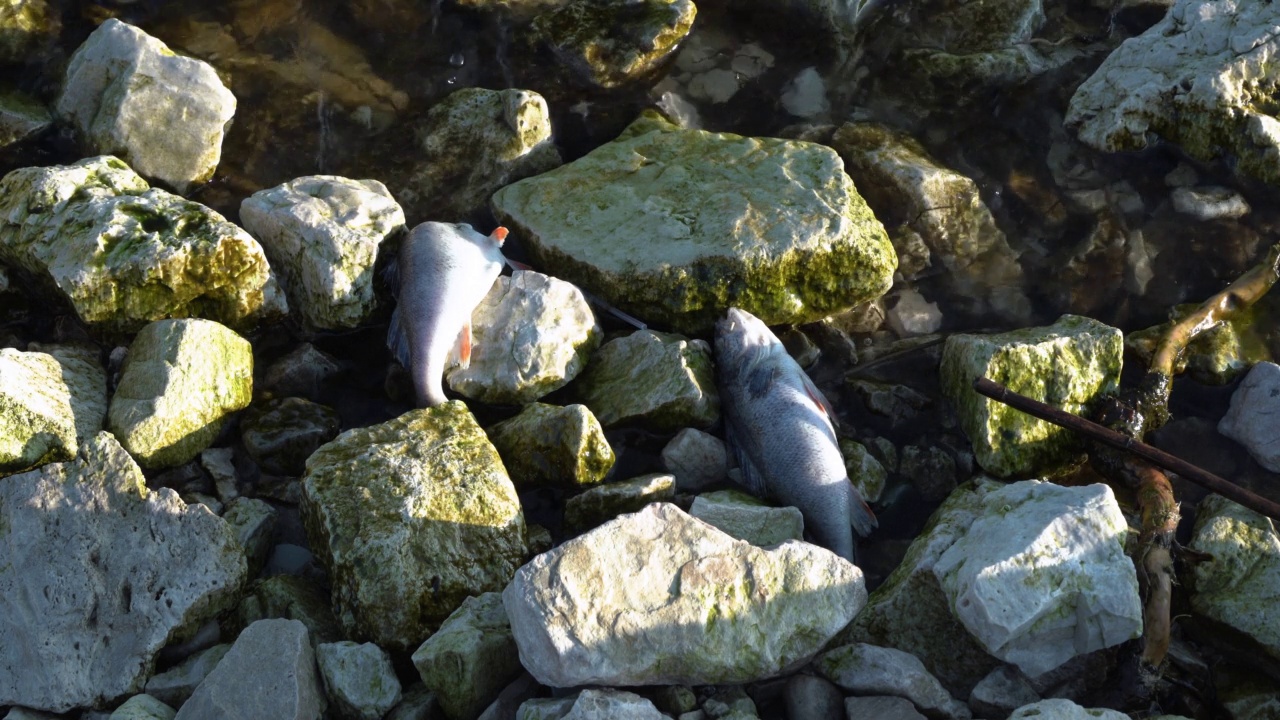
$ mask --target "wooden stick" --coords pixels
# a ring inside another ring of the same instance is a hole
[[[1015,408],[1035,417],[1074,431],[1091,439],[1128,451],[1184,478],[1261,514],[1280,521],[1280,505],[1170,454],[1123,434],[1020,394],[984,377],[979,377],[973,384],[974,390],[987,397]]]

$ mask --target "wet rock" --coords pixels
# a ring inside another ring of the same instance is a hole
[[[737,541],[667,504],[654,504],[635,514],[626,515],[542,554],[520,569],[502,595],[524,666],[543,684],[558,688],[587,684],[622,685],[735,683],[772,675],[804,663],[861,609],[865,591],[861,571],[828,551],[806,543],[788,542],[768,551]],[[562,645],[554,640],[569,635],[579,641]]]
[[[56,40],[61,29],[60,15],[57,7],[46,0],[6,0],[0,4],[0,26],[6,30],[0,41],[0,64],[17,64],[35,60],[39,51]]]
[[[98,27],[71,57],[55,110],[60,119],[74,127],[87,154],[116,154],[141,174],[184,194],[193,186],[211,179],[220,159],[223,133],[235,112],[237,100],[208,63],[175,54],[162,42],[135,27],[111,18]]]
[[[1018,720],[1034,718],[1036,720],[1126,720],[1129,716],[1118,711],[1102,708],[1093,708],[1087,709],[1067,699],[1046,699],[1017,709],[1009,716],[1009,720]]]
[[[1222,385],[1232,382],[1258,364],[1274,359],[1267,337],[1273,324],[1266,310],[1256,305],[1198,334],[1175,360],[1173,370],[1178,374],[1186,372],[1198,382],[1211,385]],[[1128,333],[1125,338],[1125,348],[1134,352],[1143,365],[1148,365],[1173,323],[1167,322],[1156,326]],[[1174,321],[1180,320],[1199,309],[1199,304],[1176,305],[1170,313]]]
[[[548,107],[544,98],[534,91],[511,89],[499,91],[479,88],[467,88],[456,91],[432,107],[418,129],[417,167],[396,196],[400,198],[410,217],[436,217],[468,221],[483,221],[490,196],[497,190],[516,181],[546,172],[560,165],[562,161],[553,141]]]
[[[668,64],[672,54],[690,31],[697,9],[691,0],[642,0],[638,2],[582,0],[572,0],[557,8],[543,13],[536,18],[531,27],[534,42],[542,43],[584,84],[597,89],[610,90],[654,80]]]
[[[75,457],[81,442],[95,436],[102,428],[106,413],[106,373],[93,355],[70,347],[46,347],[50,352],[24,352],[11,348],[0,349],[0,476],[29,469],[49,462],[66,461]]]
[[[448,717],[462,720],[475,719],[522,670],[512,632],[500,594],[490,592],[469,598],[412,654],[412,660],[425,686],[436,695],[439,705]]]
[[[336,358],[318,350],[309,343],[303,343],[270,365],[263,374],[261,385],[262,392],[278,397],[299,396],[314,400],[319,393],[321,385],[335,376],[342,370]]]
[[[772,507],[745,493],[729,490],[702,494],[694,499],[688,514],[713,526],[734,538],[746,541],[754,545],[765,547],[775,545],[788,540],[803,540],[803,516],[796,507]]]
[[[710,427],[719,418],[719,398],[714,381],[710,348],[704,340],[689,340],[682,336],[640,329],[624,337],[607,342],[595,353],[576,386],[579,395],[605,428],[631,423],[638,424],[656,432],[671,431],[689,426]]]
[[[345,642],[318,644],[315,648],[317,664],[329,700],[341,717],[356,720],[379,720],[401,700],[401,687],[388,654],[376,645],[368,643]]]
[[[838,648],[819,656],[815,661],[815,666],[824,676],[845,690],[860,695],[892,695],[909,699],[921,712],[952,719],[966,720],[973,715],[967,706],[953,698],[935,677],[929,673],[920,661],[909,653],[896,649],[863,644],[855,644]]]
[[[148,468],[174,467],[190,461],[213,442],[231,413],[247,406],[252,394],[252,350],[248,341],[216,322],[194,319],[156,321],[142,329],[133,341],[108,412],[108,427],[141,466]]]
[[[588,689],[581,692],[570,710],[561,720],[664,720],[665,716],[648,700],[630,692],[608,689]]]
[[[861,443],[851,439],[841,438],[839,444],[849,478],[864,499],[869,503],[878,502],[883,492],[888,476],[888,472],[876,457]]]
[[[846,714],[848,718],[876,718],[876,720],[925,720],[925,716],[919,713],[910,701],[898,697],[882,696],[872,697],[854,697],[846,698],[844,704]]]
[[[338,435],[340,420],[337,412],[330,407],[299,398],[289,397],[270,400],[251,406],[241,421],[241,439],[247,452],[265,473],[298,477],[304,471],[306,459],[318,448]]]
[[[141,694],[131,698],[111,713],[110,720],[172,720],[177,713],[169,705],[147,694]]]
[[[10,91],[0,92],[0,148],[6,148],[37,137],[53,126],[52,117],[44,105],[21,93]],[[0,26],[4,26],[1,19]]]
[[[244,581],[246,569],[241,547],[226,522],[200,507],[187,507],[172,490],[148,491],[140,470],[109,433],[100,433],[83,444],[76,459],[0,480],[0,545],[6,548],[6,562],[0,565],[0,666],[9,669],[0,676],[0,704],[63,712],[72,708],[106,704],[141,690],[160,650],[174,633],[192,630],[233,603]]]
[[[796,675],[788,680],[784,692],[786,714],[787,720],[828,720],[841,717],[844,703],[844,697],[839,688],[824,679],[809,675]]]
[[[337,642],[343,640],[343,633],[327,596],[315,582],[306,578],[290,575],[276,575],[254,583],[237,608],[237,616],[241,625],[246,626],[260,619],[287,619],[298,620],[306,626],[314,644],[325,642]]]
[[[198,652],[171,668],[148,679],[145,688],[147,694],[172,707],[179,707],[187,701],[196,688],[221,660],[231,648],[231,644],[219,644]]]
[[[295,314],[309,330],[349,329],[367,322],[376,307],[373,284],[374,265],[382,242],[405,225],[405,214],[381,182],[321,175],[303,177],[253,194],[240,204],[240,218],[245,228],[260,241]]]
[[[347,431],[311,455],[303,478],[301,511],[310,542],[333,581],[333,605],[347,635],[357,639],[368,639],[394,652],[411,651],[469,596],[504,587],[525,556],[525,525],[519,501],[499,456],[463,403],[452,401],[432,408],[413,411],[378,425]]]
[[[230,502],[222,517],[231,525],[244,549],[250,577],[254,577],[262,570],[273,542],[278,519],[276,509],[264,501],[255,498],[239,497]]]
[[[1076,415],[1086,415],[1090,402],[1117,387],[1122,361],[1122,332],[1086,317],[1064,315],[1051,326],[1022,329],[994,335],[950,335],[944,347],[941,370],[943,390],[955,405],[961,426],[974,448],[975,457],[984,470],[999,477],[1024,476],[1060,469],[1079,457],[1082,445],[1073,433],[977,394],[971,387],[975,378],[986,377],[1018,392]]]
[[[1193,217],[1202,221],[1221,219],[1233,219],[1242,217],[1250,212],[1250,206],[1240,193],[1229,188],[1213,186],[1191,188],[1181,187],[1173,190],[1170,197],[1173,206],[1176,211]]]
[[[663,449],[661,453],[664,468],[675,476],[677,489],[686,492],[696,491],[724,480],[727,475],[728,455],[724,442],[715,436],[695,428],[684,428]]]
[[[1276,432],[1280,424],[1280,365],[1269,362],[1260,362],[1253,367],[1232,396],[1229,410],[1218,425],[1219,432],[1243,445],[1258,464],[1273,472],[1280,472],[1280,433]]]
[[[171,317],[202,316],[235,327],[282,315],[288,310],[260,246],[250,235],[207,207],[151,187],[119,159],[103,155],[65,166],[18,169],[0,179],[0,262],[25,271],[45,294],[66,299],[82,321],[98,331],[134,333],[150,321]]]
[[[564,522],[566,529],[576,532],[580,532],[612,519],[621,514],[635,512],[654,502],[669,502],[675,498],[675,481],[673,476],[666,474],[649,474],[627,480],[606,483],[587,490],[567,500],[564,509]]]
[[[1023,675],[1011,666],[1001,666],[990,673],[975,686],[969,696],[969,706],[979,717],[990,718],[1006,718],[1016,709],[1041,700],[1040,696]]]
[[[191,697],[179,710],[176,720],[214,720],[238,718],[292,718],[298,720],[319,720],[327,707],[317,670],[315,656],[306,628],[301,622],[290,620],[259,620],[245,629],[222,660],[197,688]]]
[[[586,406],[577,404],[564,407],[534,403],[525,407],[519,414],[488,429],[487,433],[517,488],[540,486],[570,488],[600,483],[614,466],[615,456],[598,421]]]
[[[640,319],[688,333],[707,335],[728,305],[740,306],[770,324],[808,322],[878,297],[888,289],[897,260],[882,227],[855,190],[835,152],[814,144],[680,129],[648,111],[614,141],[557,170],[504,187],[493,196],[492,208],[501,221],[522,234],[535,261]]]
[[[473,348],[469,368],[451,367],[444,376],[450,388],[469,398],[495,404],[523,404],[532,402],[565,385],[582,371],[589,357],[600,345],[602,332],[585,298],[579,289],[568,283],[536,272],[517,270],[509,277],[501,276],[472,314]]]

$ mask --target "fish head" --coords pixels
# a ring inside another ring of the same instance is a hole
[[[717,321],[716,326],[715,347],[718,360],[722,365],[737,366],[766,354],[770,354],[782,346],[780,341],[764,322],[747,311],[732,306],[728,311],[726,318]]]

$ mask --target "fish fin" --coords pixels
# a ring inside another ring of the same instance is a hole
[[[394,296],[398,297],[400,287],[399,266],[398,257],[393,256],[388,260],[381,273],[383,282],[391,291]]]
[[[510,231],[505,226],[498,226],[490,235],[491,238],[495,240],[497,244],[501,247],[504,243]]]
[[[459,366],[464,369],[468,368],[470,363],[472,350],[472,328],[469,319],[462,327],[459,334],[455,348]]]
[[[746,390],[749,396],[754,399],[762,398],[767,395],[774,382],[777,371],[774,366],[759,366],[753,367],[749,366],[744,374],[746,379]]]
[[[758,472],[746,451],[735,439],[730,423],[726,422],[725,427],[725,436],[726,442],[736,462],[741,474],[740,484],[753,494],[759,497],[767,497],[767,490],[763,476]]]
[[[411,364],[410,346],[407,335],[402,326],[400,307],[397,305],[392,314],[387,335],[387,346],[393,355],[405,368],[409,368]]]
[[[517,260],[513,260],[504,256],[504,259],[507,265],[514,271],[518,270],[523,271],[534,271],[532,266]]]
[[[846,479],[849,495],[850,519],[851,525],[858,536],[865,537],[878,527],[878,520],[855,486]]]
[[[837,423],[836,416],[833,407],[809,376],[801,370],[800,375],[805,391],[823,413],[831,426],[834,434],[835,427]]]

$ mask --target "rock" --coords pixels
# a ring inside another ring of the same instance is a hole
[[[250,343],[224,326],[206,319],[161,320],[144,327],[133,340],[108,412],[108,427],[141,466],[148,468],[176,467],[193,459],[213,442],[232,413],[247,406],[252,394],[253,357]]]
[[[319,580],[323,579],[324,571],[320,568],[314,555],[307,547],[289,543],[280,543],[272,547],[268,558],[262,571],[263,575],[268,577],[276,575],[291,575],[301,577],[311,577]]]
[[[734,685],[721,689],[705,701],[702,708],[708,717],[712,718],[732,720],[746,720],[750,718],[758,718],[756,704],[746,693],[741,686]]]
[[[727,476],[728,454],[724,442],[715,436],[695,428],[684,428],[664,447],[661,453],[664,468],[675,477],[677,490],[692,492],[725,480]]]
[[[924,716],[917,711],[910,701],[899,697],[877,696],[875,697],[851,697],[845,699],[844,704],[846,714],[849,719],[874,718],[878,720],[926,720]]]
[[[1233,189],[1216,186],[1206,186],[1194,188],[1184,187],[1175,188],[1169,196],[1175,211],[1191,216],[1198,220],[1207,221],[1222,219],[1230,220],[1242,217],[1250,212],[1250,206],[1242,195]]]
[[[1009,720],[1016,720],[1034,718],[1038,720],[1126,720],[1130,716],[1117,711],[1103,708],[1087,709],[1067,699],[1046,699],[1017,709],[1009,716]]]
[[[320,351],[309,343],[303,343],[270,365],[264,373],[260,385],[263,393],[268,393],[275,397],[297,396],[315,400],[320,392],[321,385],[338,374],[342,369],[336,358]]]
[[[463,403],[452,401],[432,408],[415,410],[378,425],[347,431],[311,455],[303,478],[301,512],[311,544],[333,580],[333,605],[348,637],[371,640],[393,652],[411,651],[469,596],[504,587],[525,557],[525,525],[519,501],[498,455]]]
[[[674,717],[695,710],[698,705],[698,698],[690,687],[679,685],[670,685],[657,688],[653,693],[652,698],[659,710]]]
[[[881,296],[889,287],[897,261],[883,228],[857,193],[833,150],[809,143],[765,138],[749,138],[680,128],[647,111],[614,141],[559,169],[501,188],[492,198],[494,214],[524,238],[534,261],[640,319],[691,334],[708,335],[728,305],[749,310],[769,324],[808,322]]]
[[[171,668],[148,679],[144,688],[147,694],[172,707],[179,707],[187,701],[196,688],[221,660],[231,648],[231,644],[219,644],[198,652]]]
[[[581,372],[590,356],[600,345],[602,332],[585,298],[579,289],[569,283],[536,272],[517,270],[510,277],[500,276],[472,314],[473,348],[469,368],[453,366],[446,373],[445,378],[450,388],[466,397],[493,404],[526,404],[564,386]]]
[[[689,511],[690,515],[711,525],[733,537],[761,547],[767,547],[789,540],[803,540],[803,516],[796,507],[772,507],[745,493],[732,490],[727,490],[702,494],[695,498]]]
[[[402,701],[386,716],[385,720],[437,720],[440,716],[436,696],[428,690],[420,683],[416,683],[404,691]]]
[[[845,690],[860,695],[892,695],[908,699],[922,712],[955,720],[966,720],[973,717],[967,706],[953,698],[950,694],[916,657],[900,650],[864,644],[854,644],[837,648],[818,657],[814,664],[824,676]]]
[[[435,694],[442,709],[448,717],[457,720],[473,720],[494,701],[502,690],[523,672],[500,593],[488,592],[464,600],[461,606],[448,617],[437,632],[427,639],[412,655],[412,660],[425,686]]]
[[[615,455],[598,421],[586,406],[578,404],[563,407],[534,403],[526,406],[517,416],[493,425],[487,433],[517,488],[542,486],[568,488],[591,485],[602,482],[614,465]]]
[[[1198,334],[1175,359],[1173,369],[1176,374],[1187,373],[1197,382],[1213,385],[1223,385],[1233,382],[1256,365],[1274,360],[1267,335],[1274,322],[1267,308],[1254,305]],[[1181,304],[1173,307],[1169,313],[1172,320],[1152,327],[1127,333],[1125,337],[1125,348],[1132,351],[1138,360],[1147,366],[1175,321],[1180,321],[1199,309],[1199,304]]]
[[[581,692],[570,711],[562,720],[665,720],[665,716],[648,700],[630,692],[608,689],[588,689]]]
[[[433,106],[417,129],[418,144],[415,154],[417,168],[396,195],[406,208],[410,217],[448,218],[453,221],[483,221],[490,197],[495,191],[516,181],[546,172],[560,165],[562,161],[553,141],[548,107],[544,98],[534,91],[510,89],[500,91],[477,88],[465,88],[454,92]]]
[[[315,657],[306,627],[300,622],[292,620],[260,620],[245,628],[222,660],[197,688],[191,697],[179,710],[175,720],[219,720],[223,718],[287,718],[299,720],[319,720],[327,707],[317,670]]]
[[[1025,476],[1061,469],[1078,457],[1083,447],[1073,433],[977,394],[971,387],[975,378],[986,377],[1017,392],[1076,415],[1085,415],[1093,400],[1116,389],[1122,362],[1122,332],[1086,317],[1064,315],[1051,326],[1016,330],[994,335],[955,334],[946,339],[941,366],[943,391],[955,404],[961,427],[973,445],[975,457],[984,470],[999,477]]]
[[[1277,431],[1280,426],[1280,365],[1269,362],[1259,362],[1253,367],[1232,396],[1229,410],[1218,425],[1219,432],[1243,445],[1254,460],[1271,472],[1280,472],[1280,435]]]
[[[598,2],[594,0],[571,0],[563,5],[540,14],[531,25],[532,40],[543,45],[586,86],[599,90],[611,90],[657,80],[681,42],[690,32],[697,10],[692,0],[651,0]]]
[[[169,705],[147,694],[140,694],[131,698],[111,713],[110,720],[172,720],[177,713]]]
[[[27,95],[13,91],[0,92],[0,148],[6,148],[31,140],[53,127],[52,118],[45,106]],[[7,27],[0,19],[0,26]]]
[[[1239,176],[1275,185],[1280,181],[1274,158],[1280,151],[1280,122],[1261,104],[1269,92],[1251,79],[1266,76],[1268,61],[1280,48],[1280,41],[1268,30],[1280,22],[1280,8],[1252,2],[1192,0],[1177,0],[1159,22],[1112,51],[1091,77],[1079,85],[1070,102],[1065,121],[1085,144],[1108,153],[1144,149],[1156,138],[1164,139],[1200,162],[1226,161]]]
[[[36,61],[40,51],[57,40],[61,27],[60,14],[56,5],[45,0],[5,0],[0,6],[0,27],[5,28],[4,36],[0,40],[0,64],[16,64]]]
[[[601,345],[576,385],[578,394],[606,429],[633,422],[656,432],[673,431],[687,426],[710,427],[719,418],[719,398],[714,381],[710,348],[704,340],[690,340],[678,335],[640,330]]]
[[[1210,621],[1215,629],[1214,638],[1231,646],[1246,646],[1253,652],[1260,650],[1274,659],[1280,659],[1280,619],[1263,610],[1280,589],[1280,538],[1271,520],[1217,495],[1210,495],[1201,502],[1191,544],[1193,551],[1212,554],[1212,559],[1197,564],[1192,572],[1194,592],[1191,597],[1192,607],[1196,614]]]
[[[288,397],[268,400],[251,406],[242,419],[240,426],[242,443],[248,453],[264,472],[277,475],[298,476],[304,471],[306,459],[318,448],[336,437],[340,427],[340,417],[334,409],[302,398]]]
[[[954,459],[942,448],[935,446],[921,447],[917,445],[907,445],[901,449],[899,473],[907,479],[925,501],[933,503],[942,501],[955,489],[958,483],[957,473]]]
[[[102,428],[106,413],[106,374],[96,358],[70,347],[59,348],[49,347],[50,352],[24,352],[11,348],[0,349],[0,476],[33,468],[49,462],[66,461],[75,457],[82,441],[93,438]]]
[[[346,642],[316,644],[315,653],[319,671],[329,698],[340,717],[364,720],[381,720],[401,699],[401,686],[388,654],[376,645],[369,643],[361,644]]]
[[[862,497],[869,503],[878,502],[883,492],[889,475],[884,467],[863,444],[851,439],[841,438],[839,444],[849,479],[859,491]]]
[[[220,159],[223,134],[236,110],[236,98],[222,83],[213,67],[202,61],[173,53],[164,43],[137,28],[112,18],[98,27],[72,55],[55,109],[58,118],[74,127],[87,154],[115,154],[143,175],[163,183],[181,195],[212,177]]]
[[[141,690],[159,652],[173,634],[195,628],[235,602],[247,572],[242,551],[228,524],[201,507],[187,507],[172,490],[148,491],[143,474],[110,434],[101,433],[83,442],[76,459],[0,480],[0,546],[6,547],[6,562],[0,565],[0,668],[0,704],[63,712],[75,707],[104,705]]]
[[[4,720],[60,720],[59,716],[48,713],[41,712],[24,708],[14,707],[4,716]]]
[[[0,181],[0,262],[27,273],[42,294],[66,299],[82,321],[97,331],[132,334],[151,321],[173,317],[201,316],[238,328],[283,315],[288,310],[260,246],[252,237],[211,209],[149,186],[122,161],[106,156],[81,160],[73,165],[13,170]]]
[[[1022,674],[1014,668],[1006,665],[996,668],[975,686],[969,696],[968,705],[979,717],[990,718],[1007,718],[1015,709],[1039,701],[1041,697]]]
[[[675,481],[672,475],[655,473],[637,477],[629,480],[610,482],[589,489],[567,500],[564,507],[564,524],[567,531],[582,532],[614,518],[621,514],[639,511],[650,503],[672,501],[675,495]]]
[[[524,702],[532,698],[542,690],[539,684],[526,672],[522,672],[520,676],[500,692],[497,699],[479,716],[478,720],[507,720],[513,716]]]
[[[240,203],[240,218],[246,229],[261,243],[294,312],[308,330],[352,329],[368,322],[376,306],[373,283],[374,265],[382,242],[405,225],[405,214],[384,185],[376,180],[353,180],[335,176],[319,175],[298,178],[278,186],[257,192]]]
[[[278,575],[255,582],[237,610],[240,625],[247,626],[260,619],[287,619],[298,620],[306,626],[314,644],[343,641],[342,631],[327,596],[314,581],[301,577],[289,575]]]
[[[560,720],[571,711],[574,704],[578,699],[576,695],[571,697],[557,698],[535,698],[525,701],[519,708],[516,715],[516,720]]]
[[[798,73],[783,90],[781,100],[782,107],[792,115],[809,121],[824,115],[830,111],[830,104],[827,98],[826,83],[816,67],[807,67]]]
[[[220,501],[228,503],[240,496],[238,477],[234,464],[234,449],[229,447],[222,448],[208,448],[202,451],[199,456],[199,464],[213,481],[214,489]]]
[[[806,543],[786,542],[769,552],[735,540],[668,504],[660,503],[612,521],[533,559],[519,570],[502,595],[523,664],[542,684],[557,687],[584,685],[717,684],[743,682],[784,672],[804,663],[863,607],[865,589],[861,571],[828,551]],[[557,643],[559,637],[576,637],[574,643]]]
[[[844,703],[843,694],[835,685],[821,678],[809,675],[796,675],[788,680],[784,690],[786,716],[788,720],[828,720],[841,717]]]
[[[240,497],[232,500],[222,517],[231,525],[244,550],[250,578],[256,576],[263,567],[272,544],[277,524],[277,511],[270,504],[256,498]]]

